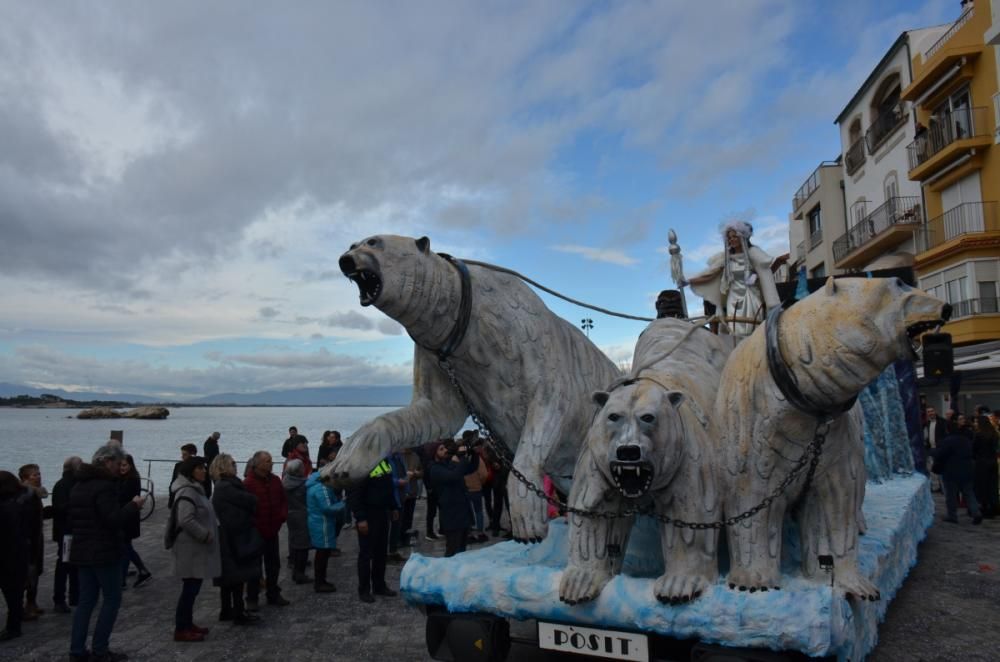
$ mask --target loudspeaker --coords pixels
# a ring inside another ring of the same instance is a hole
[[[942,377],[951,376],[953,371],[953,359],[952,336],[947,333],[927,333],[922,338],[922,352],[924,372],[924,377]]]

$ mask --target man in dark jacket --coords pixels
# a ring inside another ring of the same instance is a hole
[[[392,467],[387,459],[383,459],[370,473],[367,478],[348,490],[348,505],[356,521],[359,545],[358,559],[359,597],[363,602],[374,602],[373,594],[392,597],[398,594],[385,583],[385,574],[390,521],[398,519],[400,507]]]
[[[477,471],[479,463],[479,454],[465,445],[460,445],[452,440],[439,445],[435,452],[435,460],[429,469],[430,485],[437,492],[441,526],[446,542],[446,558],[465,551],[467,537],[471,522],[472,514],[464,476]]]
[[[220,452],[219,441],[221,434],[217,431],[215,431],[206,439],[203,445],[204,452],[203,456],[207,465],[210,466],[212,461]]]
[[[136,517],[144,501],[140,495],[123,505],[118,503],[118,478],[125,455],[120,446],[104,445],[96,451],[90,464],[83,464],[76,475],[76,484],[71,491],[69,507],[69,525],[74,533],[70,551],[70,562],[78,567],[80,587],[79,605],[74,613],[71,637],[70,659],[74,661],[113,662],[126,659],[123,655],[109,650],[109,641],[121,602],[121,577],[123,542],[122,529],[130,518]],[[91,618],[99,593],[103,594],[103,601],[94,630],[91,653],[87,651],[86,644]]]
[[[959,491],[963,494],[974,524],[981,524],[982,518],[973,488],[974,464],[972,439],[963,431],[961,422],[957,421],[951,424],[949,434],[941,441],[933,452],[934,464],[934,472],[941,475],[944,489],[947,514],[943,520],[957,524],[957,508]]]
[[[273,463],[271,455],[265,451],[257,451],[251,459],[248,473],[244,481],[245,488],[257,498],[257,508],[255,518],[255,525],[264,541],[263,554],[264,574],[266,578],[266,596],[268,604],[286,607],[290,602],[282,597],[278,583],[280,571],[279,533],[288,516],[287,498],[279,478],[272,473]],[[259,583],[250,582],[247,587],[247,610],[257,611],[259,604]]]
[[[69,607],[78,605],[79,593],[78,575],[76,566],[64,559],[67,536],[71,537],[72,531],[68,518],[70,497],[71,491],[76,482],[75,475],[82,465],[82,459],[75,455],[64,460],[62,477],[54,486],[51,494],[52,506],[52,540],[57,543],[57,552],[53,591],[54,611],[58,613],[70,613]],[[69,601],[67,606],[66,595],[66,587],[69,583]]]
[[[0,531],[3,531],[4,541],[0,546],[0,587],[7,605],[6,627],[0,632],[0,641],[5,641],[21,636],[22,612],[23,614],[22,595],[27,578],[29,549],[28,540],[23,531],[24,514],[18,500],[24,489],[16,476],[6,471],[0,471]]]

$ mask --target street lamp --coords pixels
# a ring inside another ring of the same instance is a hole
[[[589,332],[594,326],[592,318],[583,318],[581,321],[581,328],[585,331],[588,338],[589,338]]]

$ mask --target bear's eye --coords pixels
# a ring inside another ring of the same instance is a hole
[[[350,246],[350,250],[353,250],[357,248],[358,247],[358,243],[352,243]]]
[[[373,238],[367,240],[366,244],[371,247],[375,247],[378,243],[377,239]]]
[[[612,413],[608,415],[608,420],[612,422],[617,422],[622,417],[618,414],[616,413]]]
[[[645,423],[652,423],[656,420],[654,415],[652,414],[648,414],[648,413],[641,416],[640,420]]]

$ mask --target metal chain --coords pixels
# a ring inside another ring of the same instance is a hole
[[[592,511],[576,508],[554,496],[550,496],[513,465],[513,453],[507,444],[493,433],[487,422],[472,404],[460,383],[450,362],[442,358],[439,363],[465,406],[470,417],[478,428],[480,436],[502,466],[506,469],[531,492],[564,512],[590,519],[616,519],[642,515],[654,516],[658,521],[679,528],[687,528],[696,530],[717,529],[734,525],[753,516],[766,508],[790,486],[808,464],[803,493],[809,489],[819,463],[824,443],[831,424],[830,418],[818,418],[813,438],[790,471],[774,490],[757,505],[742,513],[723,520],[711,522],[690,522],[673,518],[667,515],[655,512],[651,507],[629,508],[622,511]]]

